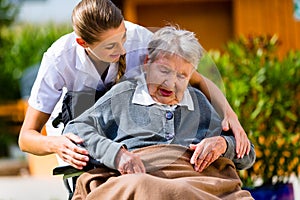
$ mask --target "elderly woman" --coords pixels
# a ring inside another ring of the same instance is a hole
[[[197,67],[203,50],[192,32],[177,29],[173,27],[164,27],[155,33],[148,47],[148,60],[141,70],[140,76],[133,80],[127,80],[116,85],[91,108],[66,126],[64,133],[73,132],[85,140],[84,144],[91,156],[101,162],[104,166],[90,171],[81,175],[77,183],[74,199],[213,199],[252,199],[249,192],[241,190],[241,182],[235,170],[250,168],[256,159],[253,144],[249,154],[239,159],[235,152],[235,140],[232,132],[223,132],[221,125],[221,119],[204,95],[198,90],[188,86],[192,74]]]

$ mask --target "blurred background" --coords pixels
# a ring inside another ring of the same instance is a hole
[[[222,81],[221,87],[229,102],[237,114],[245,130],[254,144],[257,152],[257,161],[251,169],[239,172],[245,187],[255,193],[254,189],[260,189],[265,185],[272,188],[269,196],[263,199],[300,199],[299,175],[300,171],[300,108],[300,0],[118,0],[112,1],[122,10],[126,20],[140,24],[154,31],[159,27],[169,24],[177,24],[182,28],[195,32],[200,42],[207,51],[206,61],[199,64],[199,71],[213,80],[212,72],[220,74]],[[38,157],[20,152],[17,143],[18,134],[26,111],[27,100],[43,54],[54,41],[64,34],[72,31],[71,22],[71,11],[80,0],[0,0],[0,135],[0,199],[67,199],[67,192],[64,188],[61,177],[52,176],[52,169],[57,166],[56,155]],[[214,65],[218,70],[211,70],[210,65]],[[282,190],[284,194],[276,194]]]

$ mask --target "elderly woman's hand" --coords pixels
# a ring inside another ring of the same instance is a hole
[[[235,137],[236,141],[236,153],[238,158],[243,158],[245,154],[248,155],[251,149],[251,145],[246,133],[240,123],[235,113],[230,114],[232,115],[225,115],[223,120],[222,123],[222,127],[224,131],[229,131],[227,130],[231,129]]]
[[[140,158],[140,157],[133,153],[128,151],[124,148],[121,148],[116,157],[115,163],[118,171],[122,174],[144,173],[146,172],[144,165]]]
[[[194,165],[195,172],[196,171],[201,172],[217,159],[223,154],[224,154],[227,148],[227,144],[224,138],[220,136],[216,136],[214,137],[206,138],[196,145],[192,144],[190,145],[190,149],[195,151],[194,152],[191,159],[190,158],[190,163]]]

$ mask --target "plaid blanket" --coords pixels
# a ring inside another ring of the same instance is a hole
[[[157,200],[186,199],[191,200],[196,199],[209,200],[224,199],[228,200],[239,199],[253,199],[248,191],[241,190],[241,181],[231,160],[221,157],[213,163],[201,173],[195,171],[189,161],[193,152],[186,148],[178,145],[158,145],[152,146],[133,151],[140,156],[147,170],[147,174],[131,174],[121,175],[118,171],[103,167],[94,169],[84,173],[78,178],[75,191],[73,198],[74,200],[85,199],[99,199],[120,200],[131,199],[144,200],[153,199]]]

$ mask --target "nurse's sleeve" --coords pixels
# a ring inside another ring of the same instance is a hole
[[[110,104],[110,101],[106,101],[101,104],[97,104],[86,111],[81,115],[68,123],[65,128],[63,134],[71,132],[77,135],[84,140],[84,145],[85,147],[93,158],[99,161],[108,167],[116,170],[115,164],[115,160],[116,156],[123,144],[115,142],[111,139],[109,137],[105,131],[109,129],[117,130],[117,127],[110,127],[112,126],[116,126],[116,123],[113,123],[114,121],[112,112]]]
[[[51,114],[55,106],[60,98],[62,93],[62,89],[64,85],[64,79],[57,69],[54,60],[53,56],[50,56],[45,53],[42,60],[37,76],[32,88],[30,96],[28,102],[30,106],[42,112],[46,113]]]

